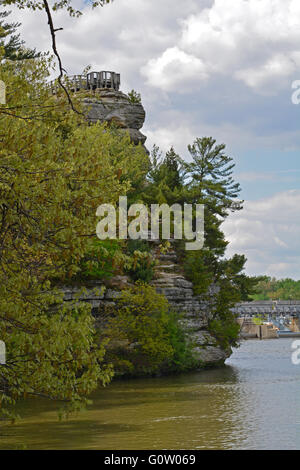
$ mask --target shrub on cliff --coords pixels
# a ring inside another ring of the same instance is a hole
[[[127,267],[125,270],[131,277],[134,281],[138,281],[149,282],[153,279],[154,273],[155,261],[150,251],[150,246],[148,242],[144,240],[128,240],[127,245],[127,249],[126,251],[130,259],[130,263],[127,263]]]
[[[111,312],[111,316],[101,337],[109,340],[106,356],[106,362],[112,363],[117,374],[134,376],[154,374],[164,371],[176,371],[188,369],[191,364],[192,358],[189,345],[179,322],[179,316],[170,310],[168,302],[164,296],[156,292],[155,288],[145,284],[138,283],[134,288],[122,292],[116,307]]]
[[[79,280],[92,279],[98,279],[102,280],[109,279],[113,276],[118,274],[122,268],[123,261],[122,244],[117,240],[100,240],[95,238],[85,252],[84,256],[79,264],[80,270],[75,278]]]
[[[130,102],[130,103],[135,104],[140,104],[141,102],[141,94],[132,89],[127,95]]]

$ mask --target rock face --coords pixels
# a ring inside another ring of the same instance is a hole
[[[140,132],[145,120],[145,111],[141,103],[132,103],[127,95],[119,91],[111,89],[97,89],[91,97],[85,97],[83,100],[84,106],[88,107],[87,116],[88,120],[92,122],[98,122],[96,121],[112,123],[124,132],[128,132],[132,140],[136,145],[140,143],[144,144],[147,137]]]
[[[158,262],[155,279],[151,283],[156,289],[158,293],[164,294],[171,306],[175,309],[183,314],[182,323],[193,345],[193,354],[200,368],[222,365],[231,352],[223,350],[208,330],[208,322],[210,318],[214,294],[216,293],[216,289],[211,289],[211,301],[204,301],[193,294],[193,284],[185,279],[184,275],[180,272],[181,268],[177,261],[177,257],[175,251],[171,251],[167,254],[159,254],[157,248],[153,247],[153,252]],[[72,287],[68,286],[63,289],[66,301],[75,299],[88,302],[92,305],[93,313],[97,321],[101,323],[101,317],[99,317],[99,308],[108,305],[114,305],[117,298],[120,294],[121,290],[129,288],[132,284],[127,276],[117,276],[104,285],[101,281],[96,281],[86,282],[84,288]]]
[[[166,255],[158,255],[158,262],[156,278],[151,284],[156,287],[157,292],[165,295],[170,305],[176,310],[183,314],[182,322],[193,345],[193,354],[200,367],[206,367],[220,365],[230,356],[231,351],[226,351],[219,346],[215,338],[208,331],[208,324],[211,314],[214,296],[216,288],[210,288],[210,300],[205,301],[193,294],[193,284],[185,279],[184,275],[180,272],[181,268],[177,261],[177,257],[175,251],[171,251]]]

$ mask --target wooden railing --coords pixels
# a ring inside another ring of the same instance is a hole
[[[68,76],[66,75],[63,79],[63,83],[70,91],[74,92],[82,90],[109,89],[113,89],[118,91],[120,86],[120,74],[114,72],[102,71],[100,72],[90,72],[85,75],[78,75]],[[49,87],[54,95],[56,94],[59,88],[57,80],[49,82]]]

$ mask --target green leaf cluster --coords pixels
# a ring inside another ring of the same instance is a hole
[[[147,158],[143,149],[130,143],[129,137],[114,134],[104,125],[88,125],[83,114],[77,114],[71,111],[64,94],[50,95],[46,83],[52,65],[50,60],[42,58],[38,60],[8,61],[1,66],[0,77],[6,84],[7,104],[0,107],[0,338],[6,343],[7,363],[0,366],[0,400],[2,407],[25,396],[46,396],[71,404],[73,408],[85,402],[86,396],[101,383],[106,384],[112,376],[111,366],[103,364],[105,343],[96,346],[94,324],[89,305],[75,303],[65,304],[59,291],[51,280],[67,282],[79,273],[87,253],[94,248],[97,206],[105,201],[113,204],[130,189],[134,167],[138,174],[143,173]],[[102,247],[103,268],[106,273],[112,252]],[[79,100],[75,105],[80,111],[81,105]]]
[[[11,11],[2,10],[0,13],[0,46],[3,50],[3,59],[16,60],[32,59],[40,56],[40,53],[36,52],[36,50],[25,47],[25,42],[20,39],[20,34],[16,33],[17,30],[22,24],[17,22],[7,23],[6,18],[11,15]],[[0,5],[1,9],[3,7]]]
[[[149,282],[153,279],[154,275],[154,270],[156,263],[155,259],[150,251],[150,247],[148,242],[143,240],[128,240],[127,245],[127,252],[131,263],[127,263],[127,267],[124,271],[130,275],[130,276],[134,281],[138,281]]]
[[[164,296],[156,292],[155,288],[146,284],[138,283],[133,288],[123,291],[118,300],[118,305],[112,311],[103,334],[103,338],[109,340],[106,356],[106,360],[113,364],[116,374],[136,376],[141,376],[173,371],[185,370],[192,366],[192,358],[191,349],[183,329],[180,325],[180,317],[175,313],[171,311],[168,302]]]
[[[281,279],[272,278],[268,276],[261,276],[258,283],[254,293],[252,297],[255,300],[300,300],[300,280],[294,280],[289,278]]]
[[[132,89],[127,95],[129,99],[130,103],[135,104],[141,104],[141,97],[140,93],[139,93]]]

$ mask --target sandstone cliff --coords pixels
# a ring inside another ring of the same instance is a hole
[[[159,254],[156,274],[156,278],[151,284],[156,287],[158,293],[164,294],[171,306],[183,314],[183,318],[182,322],[187,333],[193,344],[193,353],[200,367],[213,366],[223,364],[226,359],[230,355],[230,351],[225,351],[220,347],[215,339],[208,330],[208,325],[214,300],[215,288],[211,287],[210,292],[210,301],[205,301],[198,296],[193,295],[193,284],[184,277],[181,266],[179,265],[175,250],[171,250],[168,254]]]
[[[84,97],[83,102],[88,109],[87,116],[88,120],[92,122],[107,122],[116,126],[123,132],[128,132],[132,140],[136,145],[140,143],[144,144],[146,140],[146,136],[140,132],[145,120],[145,111],[141,103],[135,103],[131,102],[128,96],[120,91],[102,88],[104,89],[97,89],[91,97]]]
[[[158,243],[154,242],[152,252],[157,261],[155,277],[151,283],[156,288],[157,292],[165,295],[172,308],[183,314],[181,320],[189,338],[192,342],[193,346],[193,355],[197,362],[199,368],[222,365],[226,359],[230,355],[230,351],[225,351],[217,342],[208,330],[208,323],[210,318],[215,290],[211,289],[211,301],[206,301],[193,294],[193,284],[187,280],[182,273],[180,264],[177,263],[177,257],[176,252],[172,249],[166,254],[161,254],[157,248]],[[127,289],[132,285],[130,279],[126,276],[117,276],[108,282],[98,281],[91,281],[85,282],[84,287],[85,292],[80,293],[83,287],[67,286],[63,289],[66,301],[76,300],[88,302],[92,305],[92,309],[96,322],[101,326],[101,311],[105,305],[115,305],[117,299],[122,289]]]

